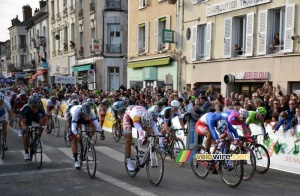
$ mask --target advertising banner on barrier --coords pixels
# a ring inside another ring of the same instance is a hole
[[[106,112],[106,113],[104,121],[102,128],[104,130],[110,132],[112,132],[112,128],[114,121],[114,119],[111,108],[108,108]]]

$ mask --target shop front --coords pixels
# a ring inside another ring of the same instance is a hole
[[[170,56],[165,57],[139,60],[139,61],[128,61],[128,67],[127,71],[128,75],[127,85],[129,88],[139,86],[139,87],[152,89],[157,86],[171,88],[177,90],[178,86],[177,85],[178,81],[177,66],[177,61],[171,61]]]
[[[88,89],[94,88],[95,79],[95,75],[94,66],[93,64],[86,64],[82,65],[77,65],[72,67],[72,70],[77,77],[78,81],[79,84],[84,85],[86,85],[90,88]]]

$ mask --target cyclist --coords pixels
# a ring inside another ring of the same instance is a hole
[[[73,100],[77,100],[78,102],[78,95],[76,93],[72,93],[70,98],[68,99],[67,104],[68,105],[72,105]]]
[[[122,118],[124,114],[126,109],[129,105],[129,99],[126,97],[122,97],[122,100],[121,101],[117,101],[113,104],[111,108],[112,110],[113,115],[117,123],[118,122],[119,124],[120,118]]]
[[[157,105],[154,105],[149,108],[148,111],[152,116],[153,120],[157,125],[159,129],[161,129],[160,124],[162,124],[158,122],[158,116],[160,112],[161,112],[164,107],[164,103],[162,102],[158,102]],[[159,143],[160,147],[163,147],[163,139],[161,136],[159,139]]]
[[[11,107],[9,103],[5,98],[5,95],[1,93],[0,94],[0,123],[2,123],[2,125],[4,133],[4,140],[5,140],[2,147],[5,152],[8,148],[7,147],[7,132],[8,116],[11,121],[12,117],[12,114]]]
[[[242,126],[242,129],[245,137],[251,136],[250,130],[247,126],[245,122],[249,115],[248,111],[246,109],[240,108],[238,112],[237,112],[234,110],[228,110],[222,113],[223,115],[226,114],[228,115],[228,119],[227,117],[228,122],[232,125],[237,125]]]
[[[99,119],[97,109],[97,105],[95,104],[93,99],[92,98],[88,98],[86,101],[90,106],[94,112],[97,118],[98,119]]]
[[[248,111],[249,115],[249,116],[246,121],[246,125],[249,127],[250,124],[253,123],[255,124],[260,123],[261,125],[264,136],[264,140],[267,140],[269,138],[267,133],[266,132],[264,125],[264,119],[267,113],[266,109],[263,107],[259,107],[255,110],[257,111]],[[250,134],[251,136],[251,131]]]
[[[175,100],[174,100],[172,101],[171,102],[171,107],[167,107],[163,108],[161,112],[159,114],[159,118],[161,118],[162,119],[158,119],[159,123],[163,118],[163,123],[161,133],[164,134],[169,134],[170,132],[170,127],[172,122],[171,122],[174,117],[178,116],[178,118],[180,122],[181,127],[184,131],[185,136],[187,133],[185,130],[184,124],[181,111],[179,109],[180,105],[179,101]]]
[[[28,101],[28,104],[24,105],[20,112],[20,116],[21,128],[23,129],[24,133],[23,144],[25,152],[24,158],[25,160],[29,160],[30,158],[28,150],[29,144],[30,132],[28,128],[27,130],[27,126],[29,126],[34,122],[38,123],[40,126],[44,126],[48,125],[48,120],[46,116],[45,110],[40,108],[39,104],[40,100],[35,96],[31,96]],[[39,131],[39,137],[41,137],[44,128],[40,128]]]
[[[101,103],[100,103],[98,107],[98,111],[97,111],[98,113],[100,125],[102,127],[104,122],[107,109],[107,99],[103,99]]]
[[[80,124],[89,124],[93,123],[96,128],[97,132],[103,133],[103,132],[95,115],[91,112],[91,108],[89,104],[85,103],[81,105],[76,105],[71,108],[70,111],[69,125],[71,125],[71,131],[70,135],[71,139],[71,145],[74,158],[75,165],[73,166],[77,169],[80,169],[80,164],[78,160],[77,141],[77,139],[80,139],[80,136],[77,130],[77,125]]]
[[[139,140],[141,140],[143,145],[147,141],[145,140],[144,131],[148,133],[152,130],[155,134],[160,135],[160,133],[155,123],[153,123],[152,115],[143,107],[141,106],[128,106],[123,117],[123,126],[125,138],[125,153],[128,171],[134,171],[134,168],[132,164],[131,158],[131,154],[132,132],[132,124],[138,132],[139,136]]]
[[[17,115],[19,114],[21,109],[24,105],[28,103],[28,99],[27,95],[23,93],[24,94],[19,94],[16,99],[15,108],[15,114]],[[19,132],[18,133],[19,137],[22,137],[23,135],[23,133],[21,127],[20,120],[20,116],[18,116],[19,119],[18,124],[19,128]]]

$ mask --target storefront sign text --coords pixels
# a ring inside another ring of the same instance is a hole
[[[236,80],[267,80],[268,78],[268,72],[263,72],[264,71],[260,72],[244,72],[236,73],[232,74],[234,75]]]
[[[76,76],[67,76],[55,75],[55,83],[62,84],[76,84]]]
[[[221,3],[213,4],[209,6],[207,6],[206,11],[206,15],[207,17],[216,15],[232,11],[250,7],[262,4],[271,2],[271,0],[231,0],[229,1],[223,2]]]

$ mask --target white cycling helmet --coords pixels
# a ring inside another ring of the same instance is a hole
[[[146,127],[152,127],[153,121],[153,119],[151,115],[147,112],[146,112],[142,114],[141,119],[141,124]]]
[[[180,105],[179,101],[175,100],[171,101],[171,107],[179,108],[180,106]]]
[[[72,99],[78,99],[78,95],[76,93],[72,93],[71,96]]]
[[[246,109],[240,108],[239,112],[238,112],[243,118],[247,119],[249,115],[248,111]]]
[[[222,134],[226,132],[228,128],[228,124],[226,120],[220,120],[217,125],[217,129],[219,130],[220,134]]]

